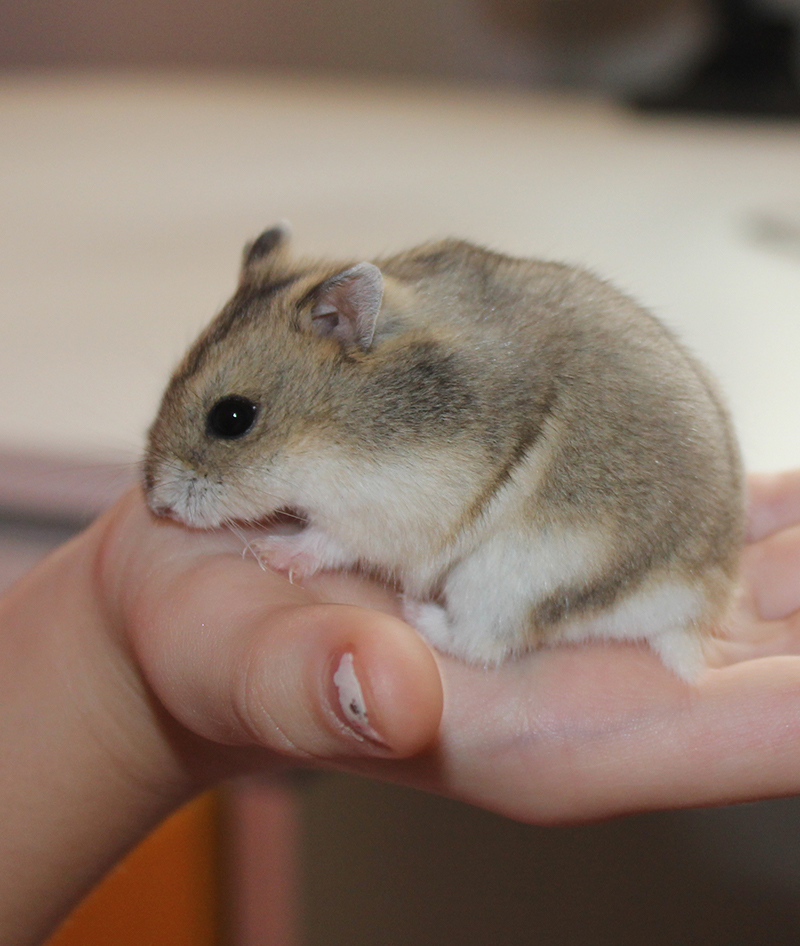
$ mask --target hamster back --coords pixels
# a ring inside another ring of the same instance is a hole
[[[405,616],[438,648],[472,662],[491,664],[544,644],[597,638],[646,641],[672,670],[689,679],[703,667],[703,639],[722,628],[736,579],[743,532],[742,471],[731,422],[709,373],[659,321],[609,284],[580,269],[555,263],[511,258],[453,239],[368,262],[293,261],[285,228],[272,228],[247,248],[236,294],[186,355],[168,386],[148,440],[144,483],[151,508],[194,526],[212,527],[236,520],[256,521],[286,510],[302,517],[306,527],[292,535],[268,533],[255,544],[262,561],[299,579],[320,569],[360,568],[396,582],[403,588]]]

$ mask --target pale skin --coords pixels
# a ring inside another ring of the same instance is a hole
[[[437,655],[400,618],[396,595],[356,578],[322,575],[299,586],[261,568],[230,533],[198,533],[150,516],[138,491],[129,494],[91,528],[51,556],[0,600],[0,805],[7,816],[0,837],[0,942],[8,946],[39,943],[108,867],[160,820],[195,793],[227,776],[299,763],[362,772],[453,796],[527,822],[553,823],[601,818],[646,809],[723,803],[800,792],[800,572],[800,476],[800,472],[751,478],[750,534],[743,564],[743,593],[732,622],[735,640],[718,646],[713,665],[693,687],[675,678],[645,649],[628,644],[553,648],[486,672]],[[332,680],[344,654],[351,654],[374,740],[348,725]]]

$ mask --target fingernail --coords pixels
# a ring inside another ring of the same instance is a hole
[[[353,653],[347,652],[342,655],[333,677],[339,704],[344,720],[357,737],[361,739],[366,738],[386,748],[389,748],[370,723],[362,688],[355,671]]]

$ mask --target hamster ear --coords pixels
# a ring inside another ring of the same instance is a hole
[[[310,329],[316,334],[337,339],[345,348],[357,347],[367,351],[372,343],[377,318],[381,305],[384,283],[380,269],[372,263],[362,262],[323,282],[315,294],[316,300],[310,315]]]
[[[272,257],[276,258],[286,251],[291,235],[291,228],[288,222],[282,221],[276,225],[266,230],[257,238],[246,245],[243,255],[242,266],[243,273],[256,264],[260,263]]]

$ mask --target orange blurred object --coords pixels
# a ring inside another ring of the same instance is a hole
[[[127,856],[73,912],[49,941],[46,946],[145,946],[219,946],[222,942],[222,894],[219,820],[221,805],[219,793],[209,792],[193,801],[171,817]]]

